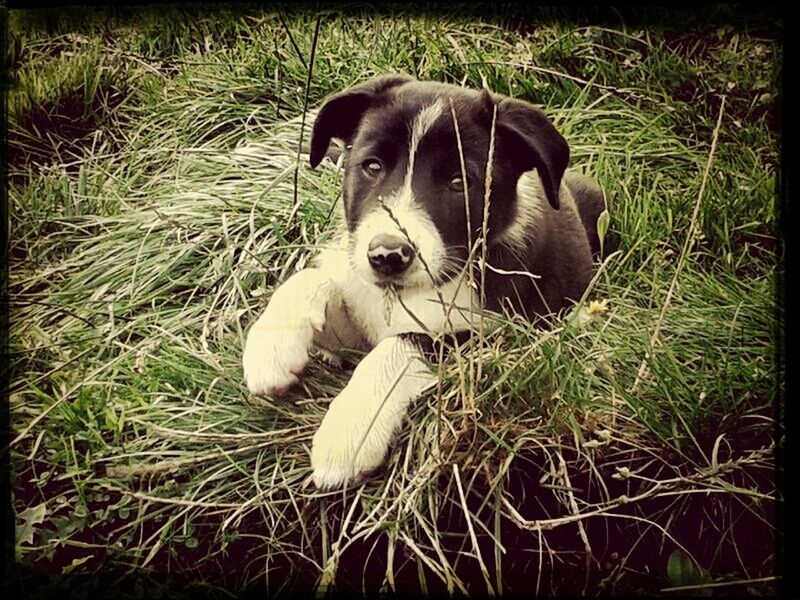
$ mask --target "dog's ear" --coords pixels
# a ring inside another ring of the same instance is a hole
[[[348,144],[364,113],[373,103],[378,96],[389,89],[411,80],[411,77],[404,75],[390,75],[378,77],[351,87],[328,97],[321,108],[313,126],[310,157],[310,164],[313,169],[320,163],[326,152],[332,138],[342,139]]]
[[[548,201],[554,209],[559,209],[559,192],[561,181],[569,160],[569,148],[566,141],[540,109],[523,101],[502,97],[497,103],[497,116],[496,127],[499,138],[503,141],[511,161],[523,172],[536,168],[539,173]]]

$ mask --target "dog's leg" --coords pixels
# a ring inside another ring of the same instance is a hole
[[[425,387],[436,381],[436,377],[425,362],[423,354],[415,342],[403,336],[392,336],[381,341],[359,364],[347,385],[332,402],[313,440],[311,460],[314,481],[318,488],[328,488],[342,485],[377,467],[383,460],[394,432],[399,427],[411,401],[420,395]]]
[[[275,291],[265,311],[253,325],[248,333],[243,356],[243,369],[248,388],[253,394],[278,395],[284,392],[296,382],[309,360],[309,350],[312,346],[315,332],[322,331],[325,324],[326,308],[337,286],[318,269],[309,268],[295,274]]]

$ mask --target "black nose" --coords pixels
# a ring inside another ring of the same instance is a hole
[[[373,269],[384,276],[397,275],[405,271],[413,261],[415,255],[412,246],[404,239],[395,235],[381,234],[374,237],[368,247],[368,260]]]

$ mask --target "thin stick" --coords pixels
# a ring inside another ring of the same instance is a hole
[[[715,128],[713,132],[710,152],[704,171],[700,189],[696,199],[687,235],[665,300],[650,339],[650,352],[654,349],[659,338],[664,319],[677,285],[677,281],[685,263],[691,246],[694,239],[698,216],[716,149],[720,129],[724,112],[726,98],[723,94]],[[628,392],[635,394],[647,373],[647,364],[651,354],[647,352],[640,365],[636,378]]]
[[[472,255],[475,250],[473,244],[471,224],[471,214],[469,200],[469,189],[462,142],[460,132],[460,128],[453,103],[452,98],[449,98],[450,109],[455,131],[463,186],[463,194],[467,234],[467,247],[470,251],[466,267],[469,287],[474,290],[475,284],[472,266]],[[470,412],[474,414],[475,410],[474,397],[474,391],[476,379],[475,370],[475,348],[473,344],[470,348],[467,389],[464,395],[469,398],[470,405]],[[472,319],[475,312],[474,299],[474,294],[470,294],[470,319]]]
[[[567,465],[560,450],[556,452],[559,464],[559,468],[566,486],[565,490],[568,501],[569,507],[573,515],[580,514],[580,510],[574,495],[572,485],[568,473]],[[597,562],[594,558],[592,549],[582,521],[577,522],[580,537],[584,544],[586,576],[583,592],[584,597],[587,593],[593,558]]]
[[[480,271],[480,305],[481,309],[479,323],[479,342],[482,347],[485,341],[485,314],[484,309],[486,305],[485,294],[486,285],[485,280],[487,257],[489,225],[488,226],[492,179],[493,157],[494,157],[497,113],[497,105],[494,105],[492,118],[486,170],[484,197],[484,208],[482,226]],[[476,382],[481,380],[483,363],[480,360],[477,365]]]
[[[487,587],[488,594],[492,597],[496,597],[488,572],[488,570],[483,560],[472,523],[472,516],[468,509],[457,464],[453,464],[453,471],[462,507],[467,525],[470,538],[477,559]]]
[[[321,15],[319,12],[317,16],[312,44],[305,90],[303,111],[301,119],[300,135],[294,171],[293,192],[293,208],[287,220],[287,225],[292,221],[299,207],[298,193],[300,158],[303,142],[305,126],[305,121],[307,112],[310,89],[315,58],[321,19]]]
[[[659,591],[664,592],[670,592],[696,590],[708,588],[715,588],[736,585],[740,585],[758,583],[763,583],[780,580],[782,576],[769,576],[767,577],[745,580],[740,580],[726,581],[710,583],[682,586],[663,588]]]

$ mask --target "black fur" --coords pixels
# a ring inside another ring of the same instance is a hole
[[[468,238],[477,239],[482,227],[487,162],[494,112],[495,142],[488,226],[488,263],[505,271],[521,271],[535,274],[537,278],[486,271],[484,292],[487,308],[495,310],[509,309],[530,318],[559,310],[581,297],[592,276],[593,259],[601,249],[596,229],[597,218],[604,207],[603,190],[590,178],[566,172],[570,152],[567,143],[539,108],[522,101],[441,83],[417,81],[401,75],[381,77],[355,86],[329,98],[320,111],[313,129],[310,162],[314,167],[322,160],[332,138],[342,139],[347,146],[343,191],[346,225],[353,232],[363,214],[402,185],[407,164],[410,126],[422,108],[442,98],[445,110],[420,142],[411,185],[417,202],[423,206],[439,230],[451,259],[464,262],[468,254]],[[537,169],[546,198],[525,249],[509,245],[502,236],[520,216],[516,185],[523,173]],[[447,183],[462,170],[452,110],[457,117],[468,187],[469,224],[464,206],[464,191],[447,187]],[[378,158],[383,168],[379,179],[365,174],[364,164]],[[565,206],[558,201],[562,178],[576,202]]]
[[[444,351],[444,356],[447,356],[448,351],[457,346],[462,345],[467,342],[473,332],[467,331],[461,331],[434,338],[427,334],[412,332],[400,334],[400,338],[414,345],[423,355],[427,360],[433,363],[438,362],[440,354]]]

